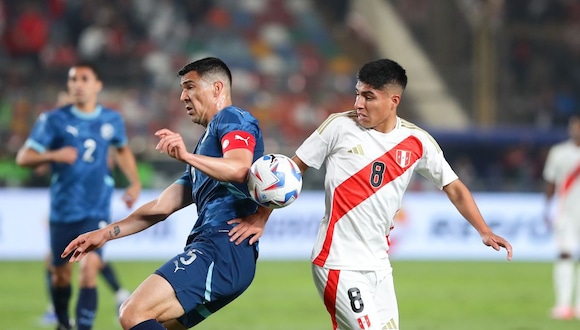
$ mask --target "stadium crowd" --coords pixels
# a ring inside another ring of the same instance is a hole
[[[100,96],[102,102],[120,110],[126,120],[132,148],[140,161],[141,170],[157,173],[144,183],[145,187],[165,186],[164,172],[171,180],[179,170],[170,167],[153,152],[153,132],[163,126],[188,134],[187,139],[194,142],[202,132],[182,119],[175,77],[179,66],[188,60],[208,55],[221,57],[234,69],[235,102],[252,111],[263,127],[267,150],[291,155],[299,142],[330,113],[351,108],[354,97],[354,71],[359,64],[345,40],[336,38],[337,26],[348,26],[348,0],[334,7],[325,2],[269,0],[255,1],[205,0],[184,2],[175,0],[31,0],[13,1],[1,0],[0,5],[0,167],[0,185],[41,185],[47,182],[12,164],[14,156],[38,114],[54,106],[69,66],[79,59],[90,59],[99,63],[107,87]],[[499,13],[500,35],[501,94],[498,101],[500,126],[561,127],[570,113],[579,110],[580,104],[576,91],[580,89],[578,22],[580,14],[580,1],[511,1],[504,1]],[[458,147],[448,158],[464,167],[467,173],[473,173],[475,190],[514,190],[535,191],[542,188],[538,168],[543,161],[547,144],[538,146],[523,143],[502,145],[506,140],[498,140],[494,155],[486,159],[476,159]],[[449,55],[435,48],[438,39],[429,34],[445,32],[432,27],[436,3],[424,0],[391,1],[423,47],[431,55],[440,72],[462,96],[472,93],[465,81],[470,74],[455,72],[469,64],[444,62],[471,58],[470,47],[464,47]],[[459,22],[467,22],[466,13],[457,10],[446,13]],[[505,185],[504,177],[516,177],[517,184]],[[453,84],[453,77],[462,76],[461,84]],[[471,108],[470,99],[463,100],[465,108]],[[463,36],[465,44],[469,45],[469,34]],[[473,5],[482,1],[462,1]]]

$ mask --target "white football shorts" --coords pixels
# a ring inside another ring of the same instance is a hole
[[[362,271],[336,270],[325,268],[312,264],[313,280],[320,296],[323,300],[333,324],[333,329],[340,330],[351,330],[355,329],[368,330],[399,330],[398,306],[393,283],[392,268],[376,271]]]
[[[553,224],[554,228],[554,239],[559,251],[566,252],[571,254],[575,254],[580,245],[580,220],[573,216],[565,214],[560,214],[557,219]]]

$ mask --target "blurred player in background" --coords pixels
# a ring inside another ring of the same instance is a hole
[[[35,167],[49,162],[52,175],[50,191],[51,198],[49,222],[52,259],[52,278],[51,297],[58,323],[57,329],[70,329],[69,312],[69,303],[71,296],[71,287],[72,265],[60,257],[60,253],[72,239],[81,233],[99,228],[99,223],[110,219],[111,192],[114,185],[108,162],[109,148],[114,147],[117,163],[130,183],[123,197],[130,208],[140,193],[141,185],[138,175],[135,158],[127,143],[124,121],[118,112],[103,107],[96,101],[103,86],[96,68],[92,63],[82,62],[71,67],[68,73],[67,87],[72,103],[40,115],[23,147],[17,152],[16,161],[21,166]],[[76,310],[76,325],[79,330],[92,328],[97,308],[97,276],[102,266],[101,251],[97,250],[89,254],[80,267],[80,287]]]
[[[444,157],[437,143],[428,133],[411,123],[397,116],[397,109],[407,82],[405,70],[393,60],[383,59],[364,64],[357,75],[355,110],[330,115],[319,127],[297,150],[293,159],[303,172],[312,167],[318,169],[326,163],[325,193],[326,209],[312,254],[312,271],[315,284],[331,318],[333,329],[399,329],[399,317],[391,267],[388,254],[390,233],[404,193],[414,171],[419,173],[445,192],[455,207],[479,233],[484,244],[498,250],[506,248],[508,261],[512,256],[512,246],[503,238],[494,234],[484,220],[468,188],[461,182]],[[256,218],[272,211],[262,208],[257,217],[241,221],[231,232],[231,239],[238,242],[252,234],[254,239],[261,234],[265,221]]]
[[[192,327],[235,299],[247,289],[254,277],[258,253],[257,246],[245,243],[237,245],[229,241],[228,231],[233,227],[227,221],[256,213],[257,205],[248,197],[247,174],[252,162],[263,155],[264,147],[262,133],[257,121],[250,113],[232,105],[231,94],[231,72],[225,63],[219,59],[209,57],[188,64],[178,72],[182,89],[180,99],[193,122],[206,128],[192,154],[188,151],[180,134],[164,129],[155,133],[160,139],[156,149],[186,164],[185,171],[179,179],[164,190],[157,199],[147,203],[125,218],[104,228],[81,235],[72,241],[63,252],[63,256],[72,255],[71,261],[83,260],[87,253],[101,247],[108,241],[137,233],[165,219],[174,212],[195,203],[197,208],[198,217],[188,238],[183,252],[173,257],[142,282],[121,308],[120,321],[123,329],[143,330],[148,329],[183,329]]]
[[[102,278],[108,286],[114,293],[117,309],[121,307],[122,302],[127,299],[130,293],[127,289],[123,288],[115,270],[111,262],[103,260],[103,263],[99,273]],[[49,297],[51,296],[52,286],[52,254],[50,253],[46,256],[45,263],[45,281]],[[58,324],[51,298],[46,310],[41,320],[42,325],[54,325]],[[57,100],[55,107],[61,107],[74,103],[67,91],[60,91],[57,96]],[[47,175],[50,171],[50,167],[49,163],[45,163],[36,167],[34,171],[36,175]],[[115,165],[115,158],[110,149],[108,164],[111,170]],[[128,208],[132,207],[133,203],[130,199],[124,199],[125,203]],[[108,223],[102,220],[99,227],[103,227]],[[115,186],[110,186],[110,194],[112,195]]]
[[[573,258],[574,254],[578,252],[580,241],[580,115],[576,115],[569,118],[568,130],[570,139],[555,145],[549,151],[543,172],[543,176],[546,182],[546,198],[545,221],[554,231],[554,236],[559,254],[554,266],[553,276],[555,295],[555,305],[551,312],[551,316],[556,319],[570,319],[575,317],[580,319],[580,270]],[[557,215],[552,224],[550,213],[550,206],[554,195],[558,200]]]

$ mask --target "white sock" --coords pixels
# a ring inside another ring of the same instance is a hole
[[[571,307],[572,303],[572,294],[574,286],[574,261],[566,259],[567,260],[559,260],[555,263],[553,277],[554,275],[554,286],[556,303],[556,307]]]

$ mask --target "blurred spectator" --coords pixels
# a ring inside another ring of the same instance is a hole
[[[15,17],[12,22],[9,21],[5,31],[3,43],[8,53],[12,58],[16,58],[20,61],[26,61],[28,65],[32,66],[33,70],[40,68],[40,54],[47,42],[49,25],[37,2],[32,0],[22,0],[15,4],[14,12],[11,16]]]

